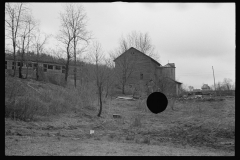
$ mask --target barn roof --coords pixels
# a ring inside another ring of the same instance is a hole
[[[116,58],[115,57],[114,62],[120,57],[127,52],[132,49],[136,50],[137,51],[147,57],[151,59],[150,60],[159,66],[161,66],[161,64],[149,56],[148,56],[142,52],[133,47],[130,48],[126,51],[120,55]]]

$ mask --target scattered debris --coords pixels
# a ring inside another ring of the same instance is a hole
[[[94,134],[94,130],[90,130],[90,135]]]
[[[224,96],[227,98],[234,98],[234,96]]]
[[[113,118],[121,118],[121,115],[117,114],[113,114]]]
[[[180,102],[189,101],[193,100],[202,101],[221,101],[225,100],[225,98],[213,97],[209,96],[207,97],[200,95],[196,95],[194,96],[184,97],[178,98],[176,99]]]
[[[225,145],[234,145],[234,142],[230,141],[226,142],[220,142],[220,144]]]
[[[128,97],[118,96],[116,99],[131,100],[135,101],[136,99],[132,97]]]
[[[201,95],[195,95],[194,99],[195,98],[203,98],[203,96]]]

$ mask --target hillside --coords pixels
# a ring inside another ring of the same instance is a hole
[[[5,155],[215,155],[235,155],[235,98],[227,98],[223,101],[203,102],[193,101],[179,102],[177,101],[173,104],[171,100],[166,110],[159,114],[150,113],[145,104],[145,100],[130,101],[118,99],[104,99],[103,113],[101,117],[97,117],[98,108],[94,90],[91,84],[86,84],[76,89],[70,85],[66,88],[45,82],[37,82],[34,80],[25,80],[9,77],[5,77]],[[122,118],[113,118],[112,114],[120,114]],[[17,108],[14,116],[13,107]],[[90,134],[90,130],[94,130],[94,134]],[[171,105],[175,105],[173,111]]]

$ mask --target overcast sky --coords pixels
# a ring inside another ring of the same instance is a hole
[[[132,3],[116,2],[114,3],[78,3],[78,5],[83,5],[87,14],[88,20],[88,25],[87,29],[93,33],[94,38],[100,42],[104,51],[106,54],[118,46],[118,42],[120,37],[134,31],[139,31],[145,33],[149,33],[156,52],[158,53],[160,58],[159,62],[163,65],[170,63],[175,63],[176,69],[176,79],[187,86],[191,85],[195,88],[200,88],[203,83],[213,85],[213,79],[212,66],[214,67],[216,82],[221,81],[225,78],[231,78],[235,83],[235,34],[236,32],[235,3]],[[43,32],[56,35],[59,28],[59,12],[63,10],[63,3],[31,3],[30,5],[34,17],[40,21],[40,28]]]

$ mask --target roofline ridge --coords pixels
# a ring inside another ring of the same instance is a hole
[[[143,54],[149,58],[153,61],[159,65],[157,66],[162,66],[160,63],[151,57],[140,51],[134,47],[130,47],[130,48],[123,52],[123,53],[113,60],[115,63],[116,58],[117,59],[126,52],[130,50],[130,49],[134,49]]]

